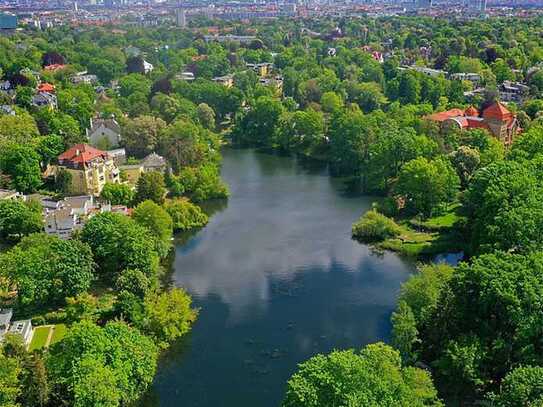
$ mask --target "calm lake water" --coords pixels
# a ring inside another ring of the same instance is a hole
[[[413,265],[390,253],[378,255],[350,238],[351,224],[371,206],[372,198],[350,196],[344,193],[342,182],[328,176],[326,168],[310,168],[293,158],[273,156],[249,150],[226,149],[224,153],[222,176],[230,187],[231,195],[227,203],[218,206],[208,226],[176,248],[172,282],[188,290],[202,311],[190,335],[166,354],[160,365],[154,385],[143,405],[157,407],[278,407],[284,393],[286,382],[298,364],[315,354],[343,348],[358,348],[368,343],[389,339],[390,319],[400,285],[414,269]]]

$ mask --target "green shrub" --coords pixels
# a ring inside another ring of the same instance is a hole
[[[44,317],[45,321],[47,324],[51,324],[65,322],[67,318],[67,316],[66,312],[62,311],[53,311],[45,314]]]
[[[352,225],[352,236],[357,239],[366,242],[382,241],[388,238],[398,236],[401,232],[400,227],[391,219],[373,210],[367,212],[361,217],[359,221]]]
[[[32,325],[32,326],[36,326],[45,325],[46,321],[44,317],[42,316],[35,316],[37,317],[33,317],[31,321]]]
[[[186,198],[175,198],[177,199],[167,200],[163,205],[165,209],[169,214],[173,222],[173,227],[175,231],[184,231],[205,226],[208,221],[208,216],[197,206],[193,204]]]

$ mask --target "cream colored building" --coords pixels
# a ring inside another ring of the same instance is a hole
[[[113,159],[107,152],[97,149],[87,144],[76,144],[58,157],[58,165],[56,169],[56,176],[58,176],[60,170],[64,170],[71,174],[71,179],[68,193],[76,195],[83,194],[99,196],[103,188],[106,183],[120,183],[120,171]]]

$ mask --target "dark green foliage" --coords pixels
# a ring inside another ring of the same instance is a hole
[[[443,406],[438,398],[430,376],[427,372],[420,369],[409,367],[402,367],[399,353],[390,347],[381,343],[369,345],[359,353],[352,350],[344,351],[335,351],[328,355],[317,355],[299,365],[299,370],[292,376],[287,385],[286,395],[282,405],[286,407],[309,407],[332,406],[393,406],[397,405],[408,406]]]
[[[0,200],[0,238],[4,239],[13,238],[19,238],[23,236],[42,231],[43,229],[42,209],[40,203],[26,202],[18,200]]]
[[[405,202],[406,210],[413,214],[421,214],[426,217],[430,216],[440,205],[448,203],[454,200],[459,188],[459,177],[451,166],[449,162],[441,159],[431,161],[424,158],[417,158],[406,163],[401,169],[395,191],[405,198]]]
[[[55,403],[84,407],[92,405],[99,405],[111,407],[128,404],[137,400],[151,383],[155,372],[158,354],[156,346],[151,339],[144,336],[137,330],[122,322],[110,322],[103,328],[86,321],[74,325],[63,340],[52,346],[47,363],[54,391]]]
[[[169,186],[174,196],[186,196],[195,202],[201,202],[209,199],[226,198],[229,194],[227,186],[221,181],[219,171],[216,165],[212,164],[206,164],[196,168],[188,167],[180,171],[179,175],[169,177]]]
[[[527,366],[516,368],[509,372],[503,381],[501,391],[499,395],[492,394],[488,396],[496,407],[516,407],[518,406],[535,407],[543,404],[543,367],[538,367]]]
[[[60,240],[59,238],[42,234],[34,234],[22,239],[20,243],[11,250],[0,256],[0,275],[9,277],[17,286],[18,300],[22,305],[49,305],[53,303],[59,303],[69,296],[74,296],[89,289],[90,285],[94,278],[94,264],[91,251],[88,245],[77,240]]]
[[[469,398],[488,390],[497,390],[497,385],[512,367],[520,365],[540,365],[543,361],[539,350],[542,326],[541,321],[543,298],[543,264],[541,252],[524,256],[497,252],[475,258],[471,264],[461,263],[441,294],[438,304],[421,328],[422,350],[422,359],[436,367],[436,376],[442,389],[453,397]]]
[[[144,227],[139,225],[131,219],[121,214],[109,213],[103,213],[95,216],[85,224],[81,234],[81,240],[90,246],[101,275],[115,280],[124,269],[138,269],[150,278],[154,278],[157,274],[159,257],[155,250],[153,235]]]
[[[542,237],[543,202],[540,198],[543,192],[539,179],[529,167],[517,162],[508,161],[495,163],[481,169],[475,174],[471,181],[470,186],[464,197],[464,205],[469,219],[468,223],[471,234],[472,251],[477,252],[491,251],[496,249],[523,252],[535,249],[540,246]]]
[[[176,231],[184,231],[205,226],[208,221],[208,216],[197,206],[193,204],[186,198],[178,198],[170,200],[166,200],[164,204],[164,209],[167,211],[171,218],[173,223],[173,229]]]
[[[17,191],[28,193],[34,192],[42,183],[40,165],[40,158],[33,148],[22,145],[11,145],[0,152],[0,170],[10,176],[12,185]]]
[[[151,200],[146,200],[137,205],[134,210],[131,218],[138,224],[145,227],[151,234],[155,241],[155,248],[160,257],[165,257],[168,253],[172,246],[171,240],[173,232],[172,219],[166,210]]]
[[[165,185],[164,176],[159,172],[154,171],[142,174],[139,178],[136,185],[136,191],[134,197],[133,204],[135,205],[146,200],[150,200],[158,204],[163,203],[167,192]]]
[[[100,197],[104,200],[108,202],[112,205],[121,205],[130,206],[133,200],[134,196],[134,192],[131,187],[125,184],[118,184],[106,183],[102,190]]]

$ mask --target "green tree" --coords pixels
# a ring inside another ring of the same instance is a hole
[[[147,172],[141,175],[138,180],[136,186],[136,191],[134,197],[134,205],[147,200],[150,200],[158,204],[163,204],[167,192],[163,175],[159,172],[154,171],[152,172]]]
[[[309,109],[305,111],[286,112],[281,115],[276,132],[276,138],[277,142],[282,149],[286,151],[292,151],[304,154],[309,155],[324,143],[324,118],[322,113]]]
[[[65,297],[73,296],[88,290],[94,277],[94,264],[91,251],[89,246],[77,240],[62,240],[56,237],[42,234],[34,234],[24,238],[13,248],[0,256],[0,275],[8,275],[17,286],[18,301],[23,305],[39,305],[63,302]]]
[[[202,209],[192,203],[186,198],[167,199],[163,206],[170,216],[172,220],[174,231],[184,231],[205,226],[208,221],[208,217]]]
[[[391,316],[391,321],[393,326],[392,331],[392,344],[400,353],[404,362],[409,363],[416,360],[416,354],[414,348],[417,343],[420,342],[416,319],[409,305],[404,301],[399,301],[397,309]]]
[[[42,231],[43,229],[43,223],[41,205],[39,204],[28,203],[18,200],[0,200],[0,238],[5,239],[14,237],[19,238],[23,236]]]
[[[66,297],[66,317],[67,321],[72,323],[84,320],[95,321],[99,318],[98,311],[98,303],[96,298],[92,295],[88,293],[82,293],[74,297]]]
[[[399,99],[402,104],[418,104],[420,100],[421,85],[415,74],[410,71],[408,71],[401,75],[399,85],[398,91]]]
[[[340,110],[344,105],[342,97],[335,92],[331,91],[329,92],[325,92],[322,96],[320,101],[322,109],[325,113],[333,113]]]
[[[42,183],[40,165],[40,157],[31,147],[23,145],[11,145],[0,151],[0,170],[9,175],[11,179],[12,186],[18,191],[25,193],[33,193]]]
[[[196,168],[192,167],[187,167],[180,171],[179,176],[174,176],[169,178],[169,186],[172,191],[172,196],[180,196],[184,195],[194,202],[202,202],[210,199],[227,198],[229,194],[227,186],[221,181],[218,167],[214,164],[209,163]]]
[[[215,113],[211,107],[205,103],[200,103],[197,108],[197,115],[199,123],[205,128],[209,130],[214,130],[216,126]]]
[[[467,187],[472,176],[480,164],[480,155],[479,151],[473,148],[466,146],[460,146],[457,150],[450,154],[450,158],[451,162],[457,173],[459,177],[462,187]]]
[[[7,356],[0,348],[0,405],[7,407],[20,407],[20,405],[17,401],[19,396],[22,392],[22,384],[20,383],[19,376],[22,369],[17,358]]]
[[[134,270],[128,269],[122,271],[115,283],[115,288],[120,292],[124,291],[137,296],[141,301],[147,295],[154,286],[153,282],[143,273],[139,270]]]
[[[395,405],[424,406],[442,406],[429,374],[422,370],[410,367],[402,367],[399,353],[385,344],[379,343],[366,346],[359,354],[353,350],[341,351],[334,351],[328,355],[317,355],[299,365],[299,370],[288,380],[286,395],[282,405],[286,407],[349,406],[391,406]]]
[[[459,179],[456,173],[449,163],[443,159],[439,159],[431,161],[421,157],[410,161],[403,166],[400,172],[395,191],[406,198],[406,209],[412,213],[421,214],[424,216],[431,216],[434,210],[442,204],[450,202],[454,199],[459,187]]]
[[[144,330],[157,339],[163,347],[189,332],[193,323],[197,319],[198,311],[191,307],[192,298],[182,289],[174,288],[168,291],[160,293],[154,293],[146,296],[144,303],[145,315]]]
[[[391,219],[379,213],[375,210],[370,210],[361,217],[358,222],[354,223],[352,227],[352,236],[364,242],[380,241],[397,236],[401,233],[401,228]]]
[[[131,187],[125,184],[120,184],[106,183],[103,188],[100,197],[104,200],[111,203],[113,205],[121,205],[130,206],[133,200],[134,196],[134,192]]]
[[[471,263],[461,263],[441,294],[438,305],[428,319],[428,323],[421,336],[425,362],[436,366],[436,376],[444,391],[465,400],[477,396],[489,390],[495,391],[503,376],[513,367],[526,364],[538,365],[542,363],[541,354],[537,351],[542,331],[541,325],[543,286],[543,255],[539,252],[525,256],[499,252],[475,257]]]
[[[543,404],[543,367],[535,366],[522,366],[514,369],[508,373],[502,382],[500,394],[490,394],[488,397],[495,406],[500,407],[514,407],[519,406],[534,407]]]
[[[218,160],[217,150],[219,149],[218,140],[209,131],[191,121],[183,120],[178,120],[167,127],[163,132],[163,136],[160,149],[161,153],[166,157],[171,164],[174,171],[177,172],[182,168],[187,166],[194,167],[199,165],[207,161],[213,161]]]
[[[141,270],[147,277],[155,279],[157,273],[159,260],[153,244],[153,238],[148,230],[122,214],[110,213],[101,213],[93,217],[84,226],[81,235],[81,240],[90,246],[96,263],[103,277],[108,277],[114,281],[123,270],[128,269]]]
[[[39,136],[38,128],[34,119],[29,113],[23,110],[19,112],[15,116],[9,115],[0,115],[0,146],[9,143],[23,144],[31,142],[32,139]]]
[[[64,338],[51,347],[47,365],[51,376],[56,404],[64,404],[78,406],[98,405],[111,407],[130,404],[138,399],[146,390],[151,383],[155,373],[158,354],[157,348],[151,339],[143,335],[137,329],[129,327],[125,322],[108,322],[103,329],[87,320],[73,325]]]
[[[172,219],[166,210],[151,200],[147,200],[138,204],[133,211],[132,217],[136,223],[141,225],[148,229],[151,234],[154,238],[156,243],[156,250],[160,257],[165,257],[168,253],[172,246],[171,240],[173,232]]]
[[[510,161],[502,161],[483,168],[476,172],[471,181],[470,185],[463,198],[464,205],[468,218],[467,224],[471,235],[470,243],[472,252],[483,252],[497,250],[510,250],[518,252],[529,251],[538,248],[542,241],[539,231],[542,226],[543,204],[540,198],[542,191],[539,178],[530,167],[521,163]]]
[[[252,146],[263,146],[268,147],[272,145],[275,132],[279,119],[284,110],[284,108],[280,101],[267,97],[260,97],[246,114],[238,122],[232,133],[235,141],[241,144]]]
[[[127,153],[136,157],[142,157],[156,150],[160,139],[160,135],[166,124],[162,119],[151,116],[140,116],[129,120],[123,129],[123,144],[127,151]]]

